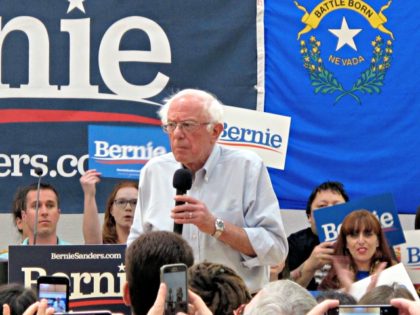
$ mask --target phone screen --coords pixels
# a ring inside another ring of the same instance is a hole
[[[167,287],[167,292],[165,302],[165,315],[170,315],[175,314],[181,311],[186,313],[188,311],[187,288],[187,266],[184,264],[175,264],[171,265],[166,265],[162,266],[161,271],[161,281],[166,283]]]
[[[355,306],[341,306],[332,310],[328,311],[328,315],[342,315],[340,314],[352,315],[397,315],[399,311],[395,308],[391,306],[387,305],[374,305],[370,306],[366,305],[362,306],[358,306],[354,305]]]
[[[48,276],[46,277],[40,277],[37,282],[38,294],[38,299],[46,299],[48,302],[48,306],[55,308],[55,312],[68,312],[68,301],[69,287],[69,283],[68,279],[63,277],[58,277]]]

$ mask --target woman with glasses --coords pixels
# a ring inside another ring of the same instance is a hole
[[[136,206],[138,193],[137,183],[132,181],[122,181],[116,184],[108,198],[106,205],[104,216],[104,222],[101,230],[96,199],[96,185],[100,180],[100,173],[95,170],[89,170],[79,179],[84,193],[83,231],[85,244],[125,244],[127,240],[133,220],[134,212]]]

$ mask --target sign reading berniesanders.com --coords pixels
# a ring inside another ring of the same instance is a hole
[[[343,220],[349,213],[355,210],[364,209],[372,212],[378,219],[390,245],[396,245],[405,243],[405,239],[392,194],[387,193],[350,201],[346,203],[330,207],[323,208],[315,210],[313,213],[320,242],[337,240],[336,239]]]
[[[162,130],[160,126],[125,127],[110,126],[90,125],[88,129],[89,157],[89,169],[95,169],[102,173],[102,177],[107,177],[138,180],[141,168],[153,157],[164,154],[170,151],[170,147],[167,135]]]

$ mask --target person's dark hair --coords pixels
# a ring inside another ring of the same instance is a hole
[[[21,188],[18,188],[14,196],[14,198],[12,202],[12,206],[11,211],[14,225],[16,226],[21,235],[23,231],[17,227],[17,221],[18,219],[22,220],[22,211],[25,203],[26,195],[28,191],[25,191],[24,188],[20,187]]]
[[[371,260],[371,272],[374,272],[375,267],[381,262],[386,262],[388,267],[394,265],[393,257],[385,235],[377,218],[370,211],[363,209],[353,211],[344,218],[339,234],[334,246],[334,255],[343,257],[349,260],[349,268],[356,274],[358,269],[347,247],[347,235],[350,235],[356,232],[357,233],[362,229],[373,232],[377,236],[379,244]],[[331,268],[319,287],[321,289],[339,289],[340,285],[338,279],[335,268]]]
[[[135,315],[141,315],[146,314],[154,303],[156,298],[160,283],[160,267],[167,264],[183,263],[191,267],[194,261],[192,248],[189,245],[180,235],[166,231],[152,231],[140,235],[136,240],[131,243],[126,252],[125,258],[126,270],[126,275],[131,299],[132,309]]]
[[[398,284],[398,283],[394,283],[391,285],[382,285],[378,286],[367,292],[363,295],[359,301],[359,305],[365,305],[386,304],[390,304],[391,299],[396,298],[404,298],[413,301],[415,300],[413,296],[408,289],[404,286]]]
[[[251,296],[245,283],[241,277],[232,269],[221,264],[206,262],[205,262],[194,265],[189,268],[189,285],[190,289],[199,295],[210,309],[214,315],[224,315],[233,314],[233,311],[243,304],[247,303],[251,300]]]
[[[341,195],[346,202],[349,200],[348,194],[346,192],[343,184],[337,181],[327,181],[322,183],[316,187],[314,189],[311,193],[308,199],[306,207],[306,213],[308,217],[310,216],[311,212],[311,208],[312,204],[315,199],[317,194],[322,191],[326,191],[328,190],[332,191]]]
[[[35,292],[31,289],[26,288],[22,285],[17,283],[12,283],[10,284],[0,285],[0,306],[4,304],[8,304],[11,310],[11,315],[22,315],[29,306],[37,301],[37,297]]]
[[[335,299],[340,301],[339,305],[353,305],[357,304],[357,300],[350,294],[342,291],[334,290],[329,290],[325,291],[322,291],[316,298],[317,302],[319,303],[325,300],[330,299]]]
[[[34,183],[30,185],[22,188],[21,193],[22,204],[21,205],[21,211],[26,210],[27,206],[27,194],[31,191],[36,191],[37,189],[37,183]],[[57,201],[57,207],[60,208],[60,200],[59,195],[55,187],[50,184],[46,183],[40,183],[40,190],[51,190],[55,193]]]
[[[121,181],[115,185],[112,191],[108,197],[104,214],[104,221],[102,231],[103,244],[118,244],[118,238],[115,218],[111,214],[111,210],[115,200],[115,197],[119,190],[123,188],[130,187],[138,189],[137,183],[133,181]]]

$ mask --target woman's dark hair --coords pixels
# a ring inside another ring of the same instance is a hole
[[[349,267],[355,274],[359,271],[356,264],[347,247],[347,236],[356,233],[356,234],[363,230],[373,232],[377,237],[379,243],[373,256],[370,263],[371,264],[371,273],[380,262],[386,262],[388,267],[394,264],[393,257],[384,233],[378,220],[370,211],[363,209],[356,210],[347,215],[343,221],[338,237],[334,246],[334,255],[343,257],[349,261]],[[328,289],[339,289],[340,285],[335,268],[331,268],[327,275],[321,283],[319,289],[323,290]]]
[[[37,297],[35,293],[32,289],[25,288],[23,285],[16,283],[12,283],[10,284],[5,284],[0,286],[0,306],[4,304],[8,304],[11,310],[11,315],[22,315],[28,307],[37,301]]]

